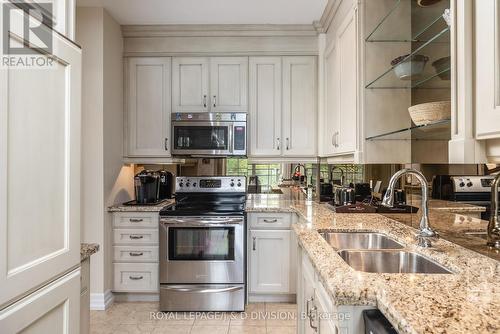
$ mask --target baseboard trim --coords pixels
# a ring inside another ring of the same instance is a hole
[[[159,301],[159,293],[121,293],[115,292],[114,295],[114,301],[117,302],[155,302]]]
[[[253,303],[260,303],[264,302],[275,303],[295,303],[296,301],[296,295],[294,294],[249,294],[248,297],[248,302]]]
[[[103,311],[107,309],[113,304],[114,300],[114,296],[111,290],[108,290],[103,293],[91,293],[90,296],[90,310],[99,310]]]

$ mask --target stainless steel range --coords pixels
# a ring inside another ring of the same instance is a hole
[[[160,307],[162,311],[243,311],[245,302],[245,227],[246,177],[177,177],[176,182],[176,205],[160,211]]]

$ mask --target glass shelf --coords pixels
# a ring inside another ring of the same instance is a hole
[[[431,65],[436,59],[430,59],[427,64],[423,73],[419,78],[411,80],[401,80],[394,72],[394,68],[398,65],[391,66],[381,74],[367,84],[364,88],[371,89],[404,89],[421,88],[444,89],[450,89],[450,84],[449,80],[441,80],[440,75],[450,71],[450,66],[437,72],[433,69]],[[401,62],[411,59],[415,55],[419,54],[428,46],[436,40],[445,37],[449,38],[449,27],[446,27],[429,40],[415,48],[409,55],[404,58]],[[449,56],[449,45],[444,46],[439,48],[445,52],[437,52]],[[435,45],[431,50],[426,50],[433,54],[436,52],[437,48]]]
[[[449,3],[445,1],[441,4],[432,7],[424,8],[418,6],[411,0],[395,0],[393,4],[388,5],[386,13],[375,26],[365,39],[366,42],[427,42],[439,32],[446,28],[447,24],[443,18],[444,9],[449,8]],[[439,39],[432,42],[436,43],[449,43],[449,41]],[[407,26],[408,21],[413,23]]]
[[[451,140],[451,120],[443,120],[431,123],[426,125],[414,126],[397,130],[373,136],[367,137],[366,140],[368,141],[381,140]]]

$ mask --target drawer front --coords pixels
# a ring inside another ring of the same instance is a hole
[[[159,214],[155,212],[153,213],[129,212],[124,213],[121,212],[113,214],[113,223],[115,228],[158,228],[159,224]]]
[[[114,246],[114,262],[158,262],[159,258],[159,246]]]
[[[121,292],[159,292],[159,286],[158,282],[159,272],[159,264],[138,263],[130,264],[114,263],[114,291]]]
[[[250,228],[255,229],[290,229],[292,218],[290,213],[275,213],[271,214],[267,213],[252,213],[248,215],[250,223]]]
[[[158,230],[150,229],[115,229],[113,233],[114,233],[114,245],[129,244],[157,244],[159,239],[158,238]]]

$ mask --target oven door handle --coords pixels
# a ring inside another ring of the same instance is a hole
[[[213,293],[232,292],[237,291],[243,289],[243,287],[241,286],[236,286],[224,288],[215,289],[213,288],[204,288],[206,287],[198,288],[184,288],[176,287],[162,286],[161,289],[169,290],[179,292],[201,293]]]
[[[174,219],[170,219],[166,221],[160,221],[160,224],[165,225],[176,225],[184,227],[185,226],[197,226],[195,227],[204,226],[217,226],[238,225],[243,225],[243,219],[238,219],[216,220],[209,220],[203,219],[194,221],[192,220]]]

